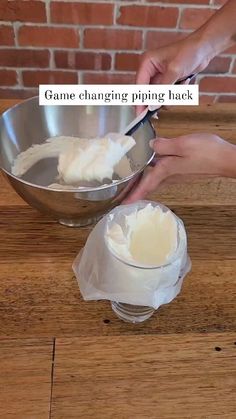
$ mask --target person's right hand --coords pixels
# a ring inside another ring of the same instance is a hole
[[[159,138],[151,142],[151,146],[155,152],[157,156],[154,166],[147,171],[145,176],[141,180],[132,190],[123,203],[129,204],[144,198],[150,193],[156,190],[162,184],[172,177],[180,176],[182,181],[184,177],[188,179],[192,175],[205,176],[209,176],[236,177],[236,146],[213,134],[206,134],[195,133],[170,139],[163,138]]]
[[[206,68],[212,57],[209,56],[209,52],[202,46],[196,35],[191,35],[184,39],[169,45],[160,48],[156,50],[149,51],[143,54],[140,66],[137,72],[136,79],[136,84],[173,84],[180,79],[184,79],[191,75],[199,72]]]
[[[201,44],[197,37],[190,35],[184,39],[158,49],[149,51],[143,54],[140,66],[137,72],[136,79],[137,84],[172,84],[180,79],[184,79],[191,75],[199,72],[206,68],[212,57],[208,56],[208,51]]]

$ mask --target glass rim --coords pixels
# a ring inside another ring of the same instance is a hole
[[[183,248],[186,247],[187,249],[187,237],[185,228],[183,223],[181,219],[177,216],[168,208],[161,204],[161,206],[172,213],[176,220],[177,224],[177,245],[175,250],[170,256],[168,260],[165,264],[159,265],[149,265],[140,263],[126,259],[122,258],[109,244],[106,232],[108,228],[108,224],[106,223],[104,231],[104,239],[107,250],[117,259],[121,262],[131,267],[139,269],[145,269],[149,270],[166,268],[175,262],[182,254],[184,250]],[[149,203],[153,203],[150,200]],[[157,204],[158,207],[158,203]]]

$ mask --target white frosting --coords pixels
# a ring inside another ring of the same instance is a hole
[[[58,158],[58,168],[59,178],[62,183],[68,185],[77,185],[82,181],[92,181],[96,180],[101,182],[105,179],[112,179],[114,171],[121,178],[131,175],[132,171],[126,154],[135,144],[135,140],[129,136],[123,136],[117,133],[112,133],[103,138],[89,140],[62,136],[49,138],[45,143],[34,145],[25,151],[19,154],[15,160],[12,167],[12,173],[16,176],[22,176],[35,164],[39,161],[46,158],[53,157]]]
[[[107,229],[106,238],[111,249],[115,254],[128,262],[153,266],[158,266],[166,264],[177,248],[177,223],[175,217],[171,211],[164,212],[160,207],[154,207],[149,203],[144,209],[137,210],[129,215],[125,217],[125,222],[124,226],[113,222],[111,227]]]
[[[16,176],[20,177],[25,174],[28,170],[38,162],[43,159],[53,157],[59,157],[60,153],[67,147],[72,143],[78,139],[71,137],[67,137],[61,136],[57,137],[50,138],[41,144],[36,144],[32,146],[25,151],[20,153],[16,158],[13,163],[12,170],[12,174]]]
[[[134,138],[128,136],[112,135],[98,140],[98,139],[85,140],[72,143],[60,154],[58,167],[59,177],[67,184],[76,184],[82,180],[89,181],[97,180],[101,182],[105,179],[112,179],[114,168],[123,157],[135,144]]]

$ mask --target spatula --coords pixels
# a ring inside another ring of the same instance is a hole
[[[129,125],[124,128],[121,132],[122,135],[127,135],[131,136],[137,129],[154,115],[163,105],[158,106],[154,105],[155,106],[147,106],[144,110],[144,111],[139,114]],[[190,80],[196,76],[196,74],[193,74],[183,79],[178,80],[174,85],[178,85],[187,80]]]

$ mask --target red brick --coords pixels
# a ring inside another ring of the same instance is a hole
[[[235,93],[236,89],[236,77],[229,77],[205,76],[200,82],[200,90],[203,92],[224,93]]]
[[[13,49],[2,49],[0,52],[0,66],[17,67],[27,67],[44,68],[49,66],[49,51],[45,50],[39,50],[21,49],[17,49],[11,48]]]
[[[229,70],[232,59],[231,57],[215,57],[210,63],[208,66],[202,73],[215,74],[220,74],[227,73]]]
[[[38,90],[34,89],[16,89],[4,88],[0,88],[0,98],[3,99],[24,99],[32,97],[38,95]]]
[[[140,60],[140,54],[122,53],[117,53],[115,57],[115,68],[116,70],[127,71],[136,71],[138,68]]]
[[[23,71],[22,75],[23,79],[23,82],[24,86],[29,87],[34,87],[39,85],[40,84],[77,84],[78,82],[78,77],[76,72],[51,71],[38,71],[34,70],[36,71]]]
[[[111,49],[118,50],[116,49],[129,50],[134,50],[142,48],[142,32],[137,30],[129,30],[107,29],[86,29],[84,32],[84,44],[85,48],[94,48]]]
[[[226,50],[223,52],[226,54],[236,54],[236,44]]]
[[[217,102],[224,103],[236,103],[236,94],[232,95],[222,95],[218,96],[217,101]]]
[[[185,29],[194,29],[198,28],[208,20],[215,12],[215,11],[210,9],[196,8],[187,8],[183,10],[180,22],[180,28]]]
[[[128,74],[108,73],[85,73],[83,76],[83,83],[86,84],[131,84],[135,83],[135,74]]]
[[[200,104],[211,104],[215,102],[216,96],[214,95],[208,95],[200,94]]]
[[[54,55],[55,59],[55,63],[57,68],[71,69],[90,70],[109,70],[111,67],[111,56],[106,53],[82,52],[78,52],[70,51],[72,52],[62,51],[55,51]]]
[[[181,32],[161,31],[148,31],[146,37],[145,49],[154,49],[167,45],[184,38],[185,36],[186,38],[186,33]]]
[[[18,36],[19,44],[20,45],[24,46],[28,45],[33,46],[52,47],[75,48],[79,46],[79,38],[78,34],[76,30],[71,28],[46,27],[22,26],[19,30]]]
[[[14,41],[14,32],[12,27],[10,26],[4,25],[0,25],[0,45],[13,46],[15,42]]]
[[[179,13],[179,9],[176,7],[165,7],[153,6],[131,5],[126,6],[121,6],[119,12],[121,13],[117,19],[117,23],[127,25],[133,26],[152,27],[175,27],[176,25]]]
[[[68,23],[86,25],[97,25],[95,24],[104,25],[109,25],[113,24],[113,11],[114,7],[113,4],[99,3],[75,3],[67,2],[69,3],[61,2],[51,2],[51,20],[52,22],[65,24]]]
[[[3,86],[13,86],[17,84],[17,75],[16,71],[11,70],[7,70],[3,69],[4,70],[0,70],[0,85]]]
[[[27,0],[29,1],[15,0],[11,1],[7,0],[0,0],[0,20],[5,21],[14,21],[37,22],[46,22],[46,16],[45,3],[41,1],[33,1]]]

